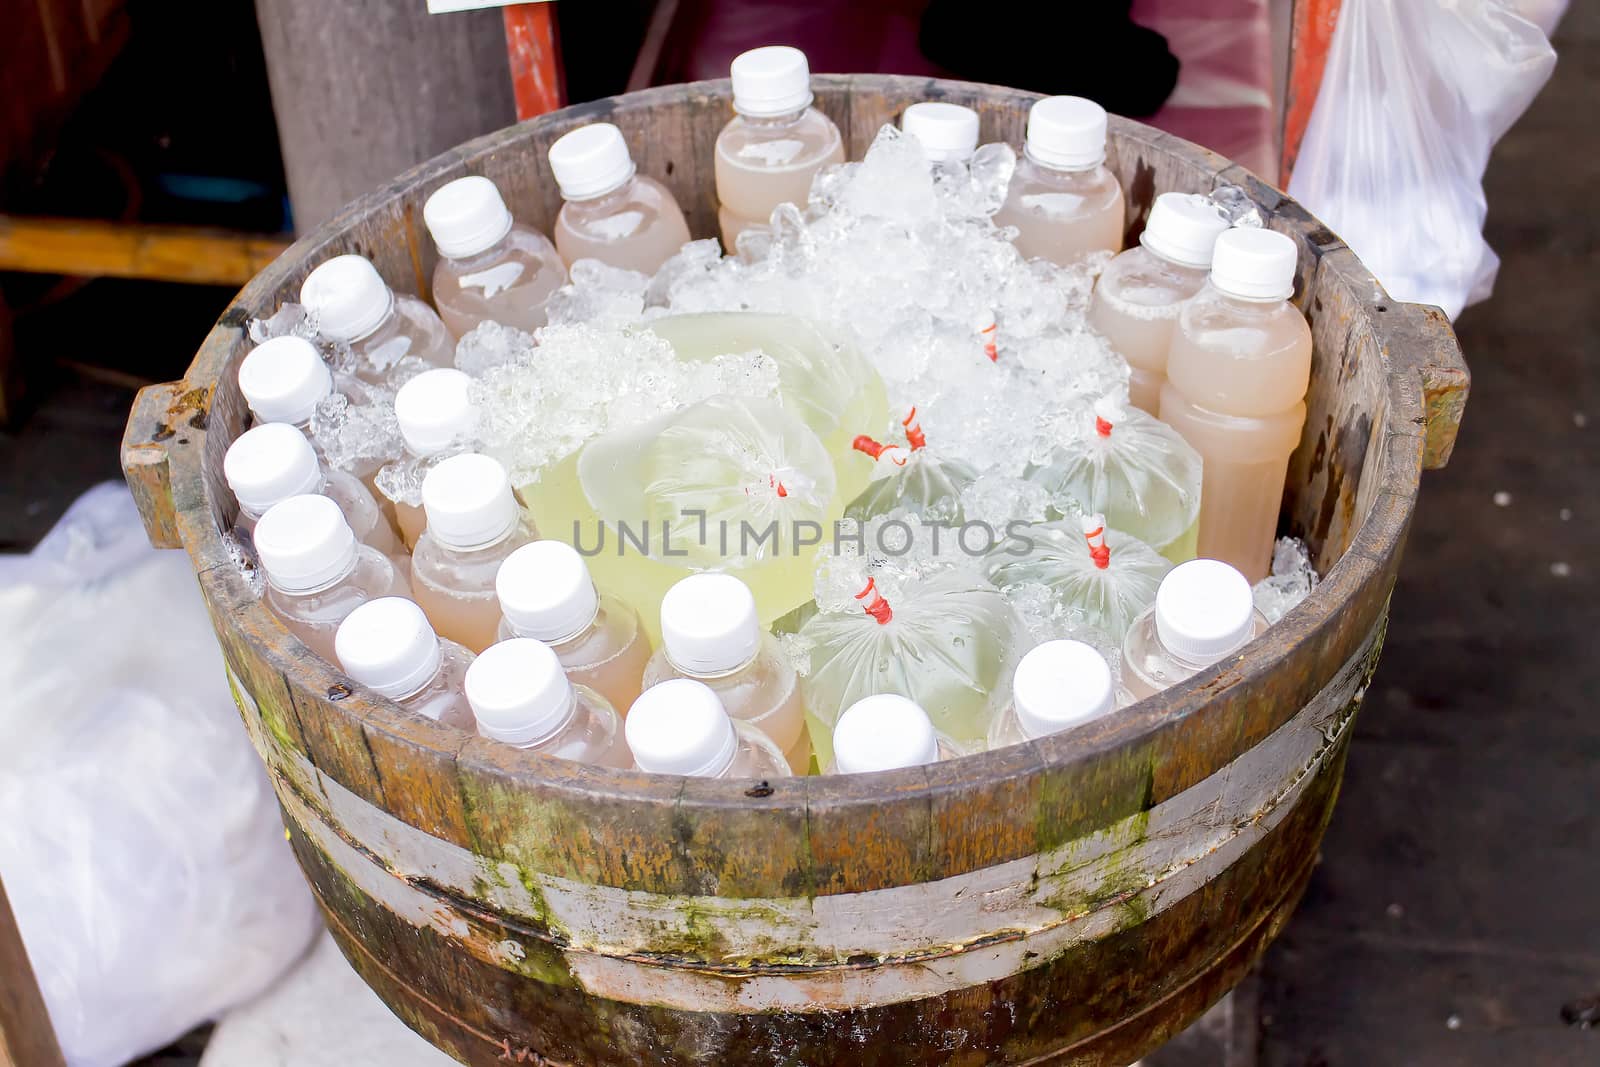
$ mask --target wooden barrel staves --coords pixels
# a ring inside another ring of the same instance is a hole
[[[475,141],[421,166],[302,240],[247,285],[207,339],[184,380],[141,392],[127,430],[123,462],[155,543],[188,550],[219,636],[246,728],[271,772],[295,849],[344,954],[394,1011],[427,1039],[465,1063],[728,1065],[1126,1064],[1180,1030],[1235,983],[1281,928],[1306,884],[1338,787],[1353,720],[1376,661],[1421,470],[1445,463],[1466,397],[1468,376],[1447,321],[1436,309],[1394,303],[1340,240],[1285,196],[1218,156],[1134,122],[1112,119],[1108,162],[1127,192],[1133,234],[1159,191],[1239,185],[1301,250],[1296,302],[1311,319],[1316,345],[1306,433],[1291,464],[1285,514],[1327,577],[1311,597],[1243,653],[1171,691],[1064,735],[940,765],[881,774],[744,783],[614,773],[547,759],[445,729],[359,689],[292,639],[250,592],[221,540],[236,510],[221,473],[224,449],[248,424],[234,371],[249,345],[243,325],[293,298],[308,270],[338,252],[366,254],[394,284],[426,293],[434,256],[419,213],[428,192],[469,172],[493,178],[519,218],[548,231],[559,203],[544,151],[566,129],[601,119],[620,125],[642,170],[673,187],[697,236],[715,233],[711,146],[731,111],[725,82],[653,89],[561,111]],[[1031,94],[900,76],[818,77],[817,102],[844,130],[852,159],[911,101],[942,98],[978,108],[986,141],[1020,142]]]

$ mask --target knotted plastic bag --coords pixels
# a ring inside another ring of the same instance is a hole
[[[1481,234],[1487,210],[1482,180],[1491,149],[1549,79],[1556,57],[1542,28],[1516,10],[1521,6],[1553,23],[1551,4],[1484,0],[1346,0],[1340,10],[1317,99],[1294,166],[1289,193],[1341,236],[1396,299],[1436,305],[1453,318],[1467,305],[1488,297],[1499,263]]]
[[[1030,583],[1045,586],[1065,619],[1101,630],[1118,644],[1136,616],[1153,602],[1160,582],[1173,564],[1147,545],[1125,533],[1107,528],[1103,516],[1095,515],[1083,519],[1036,524],[1021,530],[988,558],[988,576],[1004,592]]]
[[[1101,514],[1112,529],[1123,531],[1177,562],[1193,558],[1202,484],[1202,460],[1174,429],[1139,409],[1105,397],[1090,408],[1074,408],[1058,424],[1056,440],[1044,462],[1031,465],[1025,476],[1047,488],[1054,510],[1063,517]]]
[[[936,728],[968,751],[982,750],[992,718],[1009,698],[1010,673],[1028,643],[1021,620],[999,591],[971,570],[954,566],[922,579],[901,582],[860,562],[854,568],[847,563],[831,568],[818,584],[818,613],[803,626],[792,645],[797,654],[801,685],[812,722],[812,739],[820,767],[831,762],[831,731],[842,711],[863,697],[888,692],[909,697],[927,711]]]
[[[938,523],[960,523],[962,519],[961,495],[977,479],[977,472],[971,465],[928,449],[916,406],[911,406],[899,417],[897,433],[906,443],[881,442],[864,433],[855,437],[851,446],[858,455],[850,461],[854,470],[862,465],[861,456],[872,460],[870,482],[845,508],[846,517],[862,522],[900,512]]]

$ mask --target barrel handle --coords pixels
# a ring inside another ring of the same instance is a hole
[[[1380,346],[1396,370],[1415,372],[1421,383],[1424,414],[1423,468],[1442,469],[1451,457],[1469,393],[1471,375],[1448,317],[1437,306],[1403,303],[1379,304],[1373,316]]]
[[[184,380],[145,387],[137,393],[125,430],[120,453],[123,470],[151,544],[158,548],[182,548],[170,474],[169,447],[172,443],[189,444],[188,432],[198,436],[205,428],[211,402],[211,387],[192,387]]]

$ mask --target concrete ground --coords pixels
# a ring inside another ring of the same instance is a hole
[[[1600,405],[1594,361],[1600,345],[1600,302],[1594,288],[1600,183],[1600,5],[1575,4],[1556,38],[1561,61],[1551,85],[1499,147],[1488,176],[1489,240],[1504,259],[1495,298],[1464,313],[1457,327],[1475,379],[1460,442],[1448,470],[1428,473],[1394,604],[1387,649],[1355,735],[1342,796],[1306,901],[1265,961],[1260,984],[1260,1062],[1268,1067],[1486,1067],[1600,1064],[1600,731],[1596,532],[1600,522]],[[228,294],[152,285],[131,316],[122,283],[102,282],[18,322],[21,359],[38,364],[67,353],[100,369],[56,369],[35,387],[33,415],[0,438],[0,551],[27,549],[77,494],[98,480],[118,477],[116,446],[131,395],[119,375],[177,376]]]

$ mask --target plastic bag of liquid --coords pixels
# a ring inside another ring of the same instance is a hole
[[[792,643],[820,767],[831,762],[831,731],[842,711],[863,697],[885,692],[907,696],[927,711],[936,728],[968,751],[982,751],[992,718],[1009,699],[1010,673],[1027,644],[1023,622],[998,590],[968,569],[957,567],[939,571],[922,580],[899,582],[859,560],[854,568],[847,565],[825,568],[817,589],[818,613],[805,623]]]
[[[1436,305],[1454,319],[1465,305],[1487,298],[1492,288],[1499,261],[1481,235],[1487,208],[1481,180],[1493,145],[1528,106],[1554,70],[1555,56],[1544,30],[1504,0],[1346,0],[1339,14],[1317,99],[1292,174],[1288,192],[1337,232],[1397,299]],[[1542,4],[1522,4],[1533,14],[1549,17]]]
[[[958,523],[962,521],[962,495],[977,478],[977,471],[970,465],[954,458],[946,458],[928,450],[915,407],[911,407],[900,421],[906,438],[906,445],[880,442],[865,434],[855,436],[852,449],[873,461],[869,483],[846,507],[845,516],[862,522],[902,510],[933,522]],[[859,467],[862,461],[856,456],[851,466]]]
[[[314,903],[289,849],[273,794],[232,703],[220,654],[185,554],[151,550],[127,489],[107,483],[85,494],[29,556],[0,557],[0,627],[8,635],[0,675],[7,700],[0,704],[0,872],[59,1041],[72,1067],[113,1067],[156,1048],[263,990],[302,953],[320,926]]]
[[[1016,540],[1027,547],[1013,554],[1001,546],[988,558],[988,578],[1004,592],[1029,584],[1045,585],[1065,619],[1100,630],[1119,643],[1135,617],[1153,602],[1160,582],[1173,564],[1146,544],[1118,530],[1107,528],[1103,516],[1095,515],[1083,519],[1037,524],[1019,530]]]
[[[699,361],[731,353],[758,351],[772,358],[778,369],[779,395],[784,406],[808,426],[824,444],[837,467],[842,498],[851,499],[866,483],[855,464],[844,467],[851,458],[851,446],[859,427],[879,423],[888,409],[884,386],[877,373],[854,346],[831,337],[809,321],[788,315],[746,312],[669,315],[649,322],[649,329],[670,344],[679,359]]]
[[[1025,475],[1051,493],[1053,508],[1062,518],[1101,514],[1112,529],[1127,533],[1178,563],[1193,557],[1201,496],[1202,464],[1200,456],[1171,427],[1138,409],[1103,397],[1091,409],[1073,408],[1059,424],[1058,436],[1044,463],[1032,464]]]

